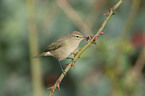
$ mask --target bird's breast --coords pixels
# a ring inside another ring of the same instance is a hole
[[[75,50],[78,46],[80,44],[70,44],[69,46],[67,45],[62,46],[64,47],[58,48],[57,50],[50,52],[52,53],[54,57],[59,58],[57,59],[62,60],[66,58],[74,51],[75,51]]]

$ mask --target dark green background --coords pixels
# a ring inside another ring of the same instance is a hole
[[[90,27],[91,32],[82,32],[86,28],[82,29],[80,26],[82,23],[73,20],[73,19],[68,17],[69,12],[65,14],[64,10],[59,7],[55,0],[32,0],[32,6],[34,14],[28,11],[30,10],[27,5],[29,2],[29,0],[0,0],[0,96],[32,96],[34,92],[33,90],[32,83],[31,65],[30,60],[32,60],[32,56],[30,54],[30,49],[29,44],[34,44],[30,42],[29,35],[31,24],[31,19],[37,30],[31,31],[33,34],[37,31],[37,35],[31,35],[31,41],[36,39],[33,37],[37,37],[36,41],[39,51],[32,55],[36,55],[48,46],[51,42],[55,41],[59,37],[72,31],[80,31],[87,35],[90,34],[90,35],[95,34],[105,19],[104,14],[108,12],[107,8],[111,7],[120,0],[68,0],[69,3],[73,10],[78,13],[80,17],[86,25]],[[75,64],[76,68],[71,68],[67,75],[64,79],[60,85],[61,89],[59,92],[57,88],[55,91],[54,96],[144,96],[145,92],[145,79],[144,66],[138,69],[141,71],[137,76],[132,75],[132,72],[137,73],[139,70],[132,71],[135,66],[138,59],[140,52],[141,54],[145,44],[145,4],[144,0],[136,0],[137,2],[141,1],[139,8],[135,14],[129,15],[132,9],[132,5],[134,0],[124,0],[124,1],[115,12],[115,15],[113,15],[103,30],[104,34],[97,39],[97,46],[91,45],[81,56]],[[52,57],[41,57],[41,68],[42,74],[43,96],[47,96],[50,91],[46,89],[53,84],[61,73],[58,61]],[[135,17],[131,20],[131,26],[127,23],[129,18],[131,18],[131,16]],[[80,49],[86,42],[86,41],[82,41],[79,47]],[[70,60],[65,60],[61,63],[68,63]],[[145,61],[141,59],[139,63],[143,62]],[[124,36],[125,30],[127,30],[126,34]],[[63,0],[61,2],[63,5]],[[127,25],[128,31],[126,28]],[[78,22],[81,24],[77,24]]]

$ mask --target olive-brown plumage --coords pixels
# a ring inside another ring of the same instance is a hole
[[[80,32],[74,31],[73,32],[69,32],[71,33],[65,35],[61,37],[56,41],[50,44],[40,55],[33,57],[36,58],[34,57],[47,56],[51,56],[55,57],[59,60],[61,60],[66,59],[74,50],[75,52],[75,50],[79,45],[79,44],[82,40],[86,38],[86,37],[81,34]]]
[[[81,32],[74,31],[72,32],[71,32],[61,37],[56,41],[52,43],[39,55],[34,57],[35,58],[42,56],[51,56],[56,57],[59,61],[60,66],[63,72],[64,72],[62,66],[61,67],[61,63],[60,61],[65,59],[70,56],[70,54],[74,52],[77,47],[78,47],[80,42],[84,39],[85,39],[87,38],[80,33]]]

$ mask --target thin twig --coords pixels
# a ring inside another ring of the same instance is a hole
[[[123,37],[121,38],[127,39],[129,34],[130,34],[132,25],[134,24],[136,18],[135,18],[139,9],[141,1],[142,0],[132,0],[132,5],[128,18],[126,24],[125,22],[125,27],[121,35]]]
[[[123,85],[122,83],[123,87],[124,85],[123,90],[120,91],[124,91],[121,93],[124,93],[123,96],[128,96],[127,92],[128,93],[129,90],[130,92],[130,96],[132,96],[134,93],[134,86],[138,86],[136,85],[140,79],[138,78],[141,78],[141,73],[145,65],[145,58],[144,60],[145,56],[145,45],[140,53],[140,55],[139,55],[134,67],[129,69],[128,70],[126,74],[124,79],[123,80]]]
[[[85,50],[94,42],[95,37],[96,37],[100,36],[102,31],[110,18],[114,13],[114,11],[112,10],[118,8],[120,5],[124,0],[120,0],[113,8],[111,11],[110,9],[110,14],[108,15],[100,28],[93,38],[85,45],[84,46],[78,53],[74,58],[74,61],[76,61]],[[66,74],[63,74],[63,72],[55,83],[53,87],[53,90],[51,90],[48,96],[52,96],[54,92],[55,88],[56,90],[57,85],[61,83],[62,80]],[[71,61],[66,68],[65,71],[67,73],[71,67],[72,63]]]
[[[132,69],[132,73],[133,71],[136,75],[135,79],[136,77],[137,79],[140,75],[144,67],[145,63],[145,46],[144,46],[138,57],[138,58],[133,68]]]
[[[95,0],[97,1],[93,2],[95,4],[93,4],[91,9],[85,21],[86,21],[90,28],[92,29],[94,24],[96,21],[97,20],[99,20],[97,18],[99,13],[102,11],[107,3],[107,1],[105,0]]]
[[[119,43],[120,42],[128,42],[128,37],[131,31],[130,31],[133,24],[134,24],[135,18],[139,9],[140,1],[142,0],[133,0],[131,10],[130,10],[128,18],[125,24],[124,29],[121,34],[120,39]],[[117,68],[121,68],[119,66],[121,65],[119,61],[121,56],[123,52],[123,46],[122,48],[123,44],[122,46],[123,43],[121,43],[117,46],[118,48],[116,54],[118,55],[115,55],[114,59],[113,63],[114,61],[114,67],[115,65],[114,69],[115,68],[113,72],[114,73],[117,73],[119,69]],[[123,95],[124,94],[123,96],[125,96],[126,92],[126,91],[125,89],[121,89],[119,84],[118,83],[119,79],[117,78],[118,76],[118,74],[115,74],[115,75],[112,81],[114,82],[113,85],[114,83],[113,87],[112,96],[116,96],[121,90]],[[131,74],[129,74],[127,74],[127,77],[132,77],[129,75],[133,74],[129,72],[131,71],[129,69],[128,72],[129,73]],[[126,76],[124,79],[124,82],[126,82],[128,78],[126,79]],[[126,86],[127,84],[125,83],[124,85]]]
[[[51,10],[47,13],[46,14],[46,15],[43,19],[41,23],[42,27],[43,31],[42,29],[43,32],[46,31],[46,30],[48,26],[53,20],[55,17],[56,15],[57,17],[56,13],[57,15],[58,10],[56,6],[52,7],[54,8],[50,8],[53,10]]]
[[[56,4],[58,5],[58,8],[59,6],[70,19],[70,21],[71,19],[73,23],[78,27],[81,32],[84,32],[85,35],[89,35],[92,31],[91,30],[87,24],[87,23],[83,21],[83,20],[80,16],[71,6],[68,2],[67,0],[56,0]]]

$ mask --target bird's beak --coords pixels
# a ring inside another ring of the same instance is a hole
[[[88,36],[84,36],[83,38],[87,40],[87,41],[91,38]]]
[[[83,37],[80,38],[86,39],[90,37],[83,36]]]
[[[79,38],[86,39],[88,41],[90,38],[87,36],[83,36]]]

